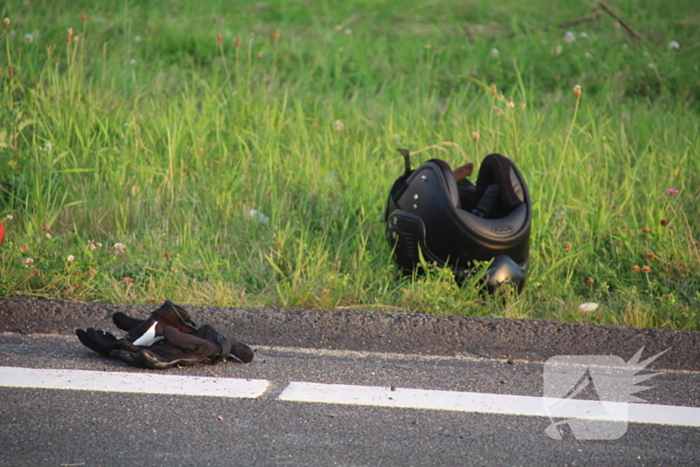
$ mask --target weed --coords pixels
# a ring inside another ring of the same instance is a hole
[[[550,26],[588,15],[584,3],[545,8],[552,2],[435,2],[428,8],[416,1],[375,4],[364,2],[305,3],[276,0],[261,4],[235,5],[213,2],[129,3],[99,2],[9,7],[0,39],[5,43],[0,87],[0,214],[5,220],[5,242],[0,250],[0,290],[1,294],[102,302],[161,302],[165,296],[184,303],[255,307],[359,308],[483,316],[552,319],[696,330],[700,295],[699,136],[697,61],[698,30],[683,12],[698,10],[693,0],[668,5],[650,0],[618,2],[617,12],[644,37],[640,42],[602,20],[560,30]],[[394,147],[431,148],[413,161],[438,155],[454,165],[479,161],[489,152],[500,152],[515,160],[527,180],[534,203],[528,284],[520,296],[490,297],[479,294],[476,282],[458,287],[447,272],[427,266],[422,277],[401,278],[391,264],[381,219],[388,190],[403,165]],[[577,308],[584,301],[601,304],[591,313]]]

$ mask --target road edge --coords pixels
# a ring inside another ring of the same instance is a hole
[[[556,355],[616,355],[628,360],[643,347],[642,359],[670,349],[649,367],[659,369],[699,371],[700,367],[700,331],[667,330],[557,322],[552,321],[482,318],[358,310],[260,309],[185,306],[198,324],[210,324],[225,334],[253,346],[258,345],[445,356],[463,356],[543,362]],[[73,334],[76,328],[97,327],[119,332],[110,320],[113,313],[119,311],[138,317],[147,317],[156,305],[120,305],[76,303],[58,300],[35,300],[19,298],[0,298],[0,332],[27,334]]]

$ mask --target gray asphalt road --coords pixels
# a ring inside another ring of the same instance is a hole
[[[549,424],[548,418],[433,410],[279,401],[279,394],[292,381],[542,396],[543,363],[524,359],[480,358],[465,355],[447,356],[257,346],[256,359],[249,365],[229,363],[168,371],[167,374],[262,379],[270,381],[270,388],[258,399],[238,399],[46,389],[0,388],[0,465],[244,465],[365,466],[388,465],[697,465],[700,454],[700,432],[695,428],[631,423],[622,439],[604,441],[581,441],[569,436],[562,440],[553,440],[543,432]],[[0,333],[0,365],[152,374],[103,358],[81,346],[73,336]],[[650,403],[700,407],[700,373],[685,371],[664,371],[647,384],[654,388],[639,394]],[[628,360],[630,353],[619,355]]]

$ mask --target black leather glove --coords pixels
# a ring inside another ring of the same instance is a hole
[[[177,366],[187,366],[199,363],[217,363],[229,357],[234,357],[244,363],[248,363],[254,359],[254,352],[250,347],[234,340],[229,340],[208,324],[198,328],[184,309],[167,300],[162,306],[153,312],[149,318],[145,320],[134,318],[120,312],[113,314],[113,321],[117,327],[129,332],[124,338],[118,339],[112,334],[106,331],[92,328],[76,330],[77,336],[84,345],[102,355],[120,359],[134,366],[161,369]]]

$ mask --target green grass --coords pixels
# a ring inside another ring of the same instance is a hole
[[[157,303],[167,297],[180,303],[254,307],[348,308],[560,320],[697,330],[700,305],[700,157],[700,9],[696,1],[612,0],[609,5],[645,39],[637,43],[608,16],[570,28],[577,40],[571,44],[556,25],[590,14],[586,2],[451,0],[424,2],[345,1],[193,2],[163,2],[8,2],[2,15],[12,21],[0,39],[3,47],[0,99],[0,211],[7,235],[0,251],[0,294],[115,303]],[[416,150],[445,141],[460,145],[420,152],[413,163],[439,156],[455,166],[499,151],[515,160],[529,184],[534,213],[528,285],[519,297],[483,297],[470,285],[457,287],[446,272],[435,270],[416,280],[400,279],[391,261],[382,221],[386,193],[404,166],[396,146]],[[593,314],[577,310],[583,301],[601,304]],[[263,212],[270,222],[259,222],[249,211]],[[571,92],[576,83],[584,89],[580,101]],[[73,29],[73,42],[66,44],[67,28]],[[680,43],[680,50],[668,49],[671,39]],[[492,83],[504,97],[490,93]],[[126,245],[122,255],[114,245]]]

